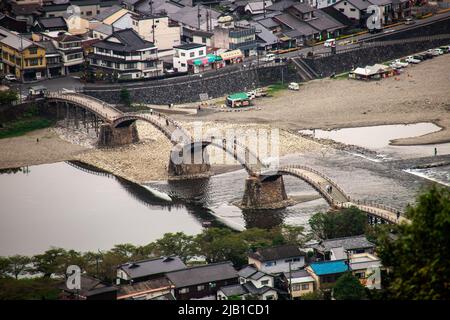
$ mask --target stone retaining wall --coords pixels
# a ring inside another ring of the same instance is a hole
[[[200,94],[207,94],[209,98],[215,98],[237,92],[251,90],[261,86],[265,86],[282,81],[286,83],[293,81],[299,81],[298,75],[293,67],[287,64],[279,64],[257,68],[248,68],[240,69],[225,73],[203,75],[199,76],[183,77],[183,79],[171,79],[167,81],[158,81],[134,87],[126,86],[131,95],[133,103],[164,104],[174,103],[174,104],[194,102],[200,100]],[[118,103],[122,87],[113,86],[109,88],[89,87],[85,87],[84,93],[100,99],[110,103]]]

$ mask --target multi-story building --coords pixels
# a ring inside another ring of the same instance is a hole
[[[46,77],[46,56],[45,48],[41,45],[17,34],[11,32],[4,28],[0,27],[0,41],[2,56],[2,61],[4,65],[4,72],[7,73],[14,74],[19,81],[27,82],[36,80],[40,80]]]
[[[156,77],[162,75],[163,69],[162,61],[158,60],[158,54],[157,47],[152,43],[143,39],[132,29],[116,30],[109,36],[103,40],[99,41],[92,45],[94,52],[89,55],[89,61],[91,66],[96,69],[117,76],[117,79],[125,80],[149,78]]]
[[[108,29],[103,26],[108,26],[117,30],[130,28],[136,31],[142,39],[152,42],[158,49],[158,57],[173,55],[173,47],[180,44],[181,32],[181,28],[179,24],[174,22],[164,15],[146,14],[133,12],[118,6],[113,6],[91,20],[91,27],[94,36],[105,36],[103,31]],[[103,34],[98,34],[99,32]]]
[[[158,53],[160,57],[171,55],[174,53],[174,47],[180,45],[181,33],[181,28],[179,24],[172,21],[166,16],[160,15],[140,15],[132,15],[132,28],[144,39],[153,42],[158,49]]]
[[[248,254],[248,264],[252,264],[259,270],[264,272],[273,274],[301,269],[305,264],[305,258],[306,254],[300,250],[296,245],[283,245],[268,248],[260,248],[255,251]]]
[[[62,76],[64,73],[64,64],[63,64],[61,55],[58,51],[54,45],[52,41],[48,40],[44,41],[43,40],[40,44],[44,46],[46,51],[46,56],[45,54],[46,59],[47,69],[47,78],[52,78]]]
[[[76,14],[84,18],[91,18],[96,15],[101,13],[109,8],[114,5],[119,5],[121,1],[119,0],[71,0],[70,2],[59,4],[44,5],[42,8],[43,14],[46,17],[62,17],[69,13],[73,13],[73,11],[76,11]]]
[[[189,72],[189,61],[206,57],[207,53],[206,49],[206,45],[193,43],[189,43],[181,45],[174,47],[175,52],[173,58],[173,67],[179,72]],[[195,69],[190,71],[195,72]]]
[[[72,35],[66,32],[50,32],[46,33],[42,33],[45,40],[51,40],[54,45],[58,51],[61,55],[64,68],[63,71],[63,75],[71,73],[80,71],[84,60],[82,44],[82,38],[78,36]]]
[[[257,53],[257,48],[256,31],[255,27],[248,25],[244,25],[236,23],[228,16],[219,19],[219,25],[213,30],[214,34],[213,38],[214,42],[213,46],[217,48],[227,49],[231,50],[235,50],[239,49],[243,52],[245,56],[256,55]]]

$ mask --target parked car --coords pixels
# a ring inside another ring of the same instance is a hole
[[[336,39],[327,39],[324,43],[324,47],[335,47],[336,45]]]
[[[423,56],[425,60],[430,59],[431,59],[435,56],[428,52],[421,52],[423,53],[419,53],[419,55]]]
[[[439,48],[436,48],[432,50],[436,53],[434,54],[440,55],[444,54],[444,51],[443,50]]]
[[[298,91],[299,89],[299,84],[295,82],[291,82],[288,87],[288,89]]]
[[[413,58],[416,59],[423,61],[427,59],[427,58],[424,57],[426,56],[419,54],[415,55],[413,55]]]
[[[414,21],[412,17],[408,17],[407,19],[406,17],[405,24],[406,25],[410,25],[415,24],[415,19]]]
[[[436,49],[430,49],[426,51],[427,53],[433,55],[431,56],[436,56],[440,55],[440,53],[436,51],[434,50]]]
[[[271,62],[275,60],[276,56],[275,54],[271,53],[268,54],[264,57],[261,59],[261,61],[266,62]]]
[[[393,62],[396,64],[400,66],[401,67],[406,67],[408,66],[408,62],[403,62],[399,59],[397,59]]]
[[[6,74],[4,78],[8,81],[17,81],[16,77],[14,76],[16,75],[10,74]]]
[[[406,62],[414,64],[417,64],[421,62],[421,60],[416,59],[412,56],[408,56],[405,60]]]
[[[251,100],[255,98],[256,98],[256,92],[255,90],[251,90],[253,91],[246,92],[248,96],[249,99]]]
[[[445,54],[450,52],[450,46],[446,45],[448,46],[442,46],[438,48],[441,49],[443,52]]]

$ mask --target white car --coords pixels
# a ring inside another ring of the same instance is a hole
[[[336,46],[336,39],[327,39],[324,43],[324,47],[332,47]]]
[[[425,52],[428,53],[434,56],[439,56],[437,55],[441,54],[434,49],[430,49]]]
[[[433,50],[435,53],[435,54],[440,55],[444,54],[444,51],[442,49],[438,48],[437,48]]]
[[[406,62],[414,64],[417,64],[421,62],[420,60],[416,59],[412,56],[408,56],[405,60]]]
[[[6,74],[5,77],[6,80],[11,81],[15,81],[17,80],[15,76],[12,74]]]
[[[399,59],[397,59],[391,63],[391,66],[393,66],[393,65],[399,68],[404,68],[408,66],[409,65],[408,62],[403,62]]]
[[[409,17],[407,19],[406,17],[405,24],[406,25],[410,25],[415,23],[415,19],[414,21],[413,18]]]
[[[300,90],[299,89],[299,84],[295,82],[291,82],[288,87],[288,89],[296,91]]]
[[[275,54],[270,54],[272,53],[268,54],[264,57],[261,60],[261,61],[266,62],[271,62],[275,60],[276,56]]]

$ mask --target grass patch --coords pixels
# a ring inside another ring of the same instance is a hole
[[[5,123],[3,128],[0,128],[0,139],[20,136],[32,131],[39,129],[47,128],[54,125],[55,121],[40,117],[32,117],[28,118],[25,118],[8,123]]]
[[[51,279],[38,278],[28,279],[21,279],[17,280],[12,278],[5,278],[0,280],[0,300],[43,300],[41,299],[50,300],[56,300],[60,291],[57,287],[58,281]]]
[[[342,73],[337,75],[332,79],[341,80],[348,79],[350,72],[346,72],[344,73]]]
[[[275,83],[277,84],[270,85],[268,86],[267,93],[269,96],[273,96],[281,91],[286,90],[288,89],[288,85],[287,83],[281,84],[283,83]]]

